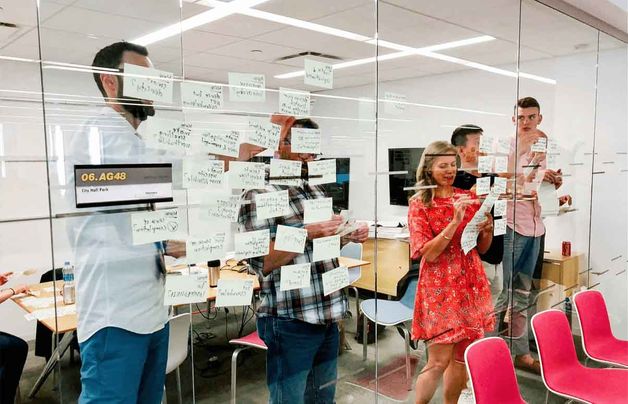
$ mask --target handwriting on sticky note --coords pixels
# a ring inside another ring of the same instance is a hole
[[[260,146],[272,150],[277,150],[278,148],[281,127],[268,121],[267,119],[249,118],[248,123],[248,129],[246,139],[247,143]]]
[[[325,272],[322,276],[323,286],[324,295],[326,296],[345,287],[349,285],[349,277],[348,270],[345,266],[341,266],[337,268],[330,271]]]
[[[311,263],[306,263],[304,264],[299,264],[282,266],[280,270],[280,291],[286,291],[296,289],[309,288],[311,279]]]
[[[126,96],[145,100],[149,100],[167,103],[172,103],[173,95],[173,81],[174,77],[173,73],[162,71],[156,69],[125,63],[124,65],[123,88],[123,95]]]
[[[502,177],[495,177],[494,179],[493,188],[492,192],[498,194],[502,194],[506,193],[507,189],[507,179]]]
[[[174,239],[182,235],[182,229],[181,216],[178,209],[167,209],[165,210],[135,213],[131,214],[131,224],[133,244],[135,245],[142,244],[170,239]]]
[[[238,157],[241,134],[240,130],[214,129],[202,129],[198,135],[198,141],[199,149],[204,152],[216,154],[233,157]]]
[[[308,181],[310,185],[316,185],[336,182],[336,159],[325,159],[327,160],[312,161],[307,163],[308,165],[308,173],[309,177]],[[312,176],[319,176],[319,175],[323,176],[318,178]]]
[[[511,138],[503,137],[498,137],[497,140],[497,153],[502,154],[508,154],[510,153],[511,145],[512,141]]]
[[[494,221],[494,236],[498,236],[506,234],[507,228],[507,223],[505,218],[501,218],[503,219],[498,219]]]
[[[148,144],[155,148],[162,149],[182,151],[190,151],[192,144],[191,134],[192,132],[192,125],[178,120],[171,119],[151,118],[146,121],[141,131],[142,135]]]
[[[296,116],[306,116],[310,115],[310,93],[308,92],[285,88],[280,88],[279,97],[279,108],[281,113]]]
[[[279,159],[271,159],[270,164],[270,179],[269,183],[275,185],[279,185],[296,186],[300,185],[301,172],[302,162],[300,161],[285,160]],[[271,178],[279,178],[280,179],[273,179]]]
[[[291,151],[294,153],[305,153],[320,154],[321,150],[321,133],[320,129],[296,128],[291,128]]]
[[[230,73],[228,75],[230,99],[231,101],[242,102],[265,102],[265,76],[262,74]]]
[[[289,199],[288,190],[284,190],[282,191],[259,193],[255,195],[255,202],[256,216],[258,220],[289,215],[291,211],[289,204]]]
[[[478,235],[477,224],[468,223],[463,232],[461,238],[461,247],[465,255],[477,245],[477,239]]]
[[[229,168],[229,184],[232,189],[259,189],[264,188],[265,170],[265,164],[263,163],[241,162],[235,161],[230,163]]]
[[[206,302],[209,296],[208,275],[208,271],[202,271],[186,275],[167,275],[165,283],[164,306]]]
[[[488,153],[492,153],[493,149],[493,145],[495,137],[493,135],[482,133],[480,137],[480,143],[479,147],[481,152]]]
[[[234,237],[235,255],[237,259],[242,259],[263,256],[267,255],[269,253],[270,233],[268,229],[261,230],[241,233],[236,233]]]
[[[217,233],[208,237],[200,238],[191,238],[186,241],[186,262],[189,264],[194,264],[223,258],[225,254],[225,249],[226,233]]]
[[[304,59],[304,84],[330,89],[333,89],[333,66],[330,64],[324,63],[309,59]]]
[[[212,195],[203,201],[204,209],[203,213],[209,218],[216,219],[226,220],[230,222],[237,222],[240,208],[240,198],[236,195]]]
[[[481,173],[488,173],[492,172],[493,166],[493,156],[482,156],[478,157],[478,172]]]
[[[223,109],[223,86],[218,85],[185,81],[181,83],[181,94],[182,108],[187,109],[214,110]]]
[[[384,110],[387,114],[396,115],[401,115],[405,111],[406,107],[406,102],[407,98],[404,94],[400,94],[392,92],[384,92]]]
[[[331,220],[333,212],[332,208],[333,200],[330,196],[327,198],[323,198],[307,200],[303,200],[304,214],[304,224],[314,223],[319,222]]]
[[[497,173],[506,173],[508,170],[508,157],[504,156],[496,156],[494,160],[494,172]]]
[[[254,282],[252,279],[219,279],[217,283],[217,292],[215,306],[218,307],[246,306],[251,305]]]
[[[340,236],[331,236],[327,237],[318,238],[313,240],[313,260],[314,262],[336,258],[340,255]]]
[[[278,225],[275,239],[274,250],[291,252],[303,254],[308,233],[306,229],[289,226]]]
[[[478,178],[476,181],[476,195],[485,195],[489,193],[490,191],[490,186],[491,178],[489,177],[481,177],[483,178]]]
[[[536,152],[545,153],[547,148],[547,138],[545,137],[539,137],[535,143],[531,146],[531,150],[532,152]]]
[[[507,208],[507,200],[498,200],[495,202],[494,209],[494,216],[503,216],[506,214]]]
[[[182,176],[183,174],[182,185],[185,188],[190,188],[207,187],[220,188],[223,186],[224,178],[224,162],[220,160],[211,160],[183,159]]]

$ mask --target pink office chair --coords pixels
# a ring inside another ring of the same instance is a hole
[[[252,348],[267,350],[267,347],[258,335],[257,330],[245,336],[240,338],[230,340],[229,343],[235,345],[239,345],[239,347],[235,349],[232,355],[231,376],[231,404],[236,404],[236,384],[237,362],[237,358],[240,352],[247,349]]]
[[[578,316],[578,319],[582,333],[582,341],[583,349],[588,358],[614,366],[624,367],[628,367],[628,341],[615,338],[612,332],[608,315],[607,309],[603,295],[599,291],[591,290],[577,292],[573,298]]]
[[[522,398],[519,390],[509,349],[506,343],[500,337],[491,337],[472,342],[463,353],[476,404],[527,404]]]
[[[578,360],[573,340],[566,315],[558,310],[548,310],[534,315],[531,322],[540,358],[542,379],[549,391],[561,396],[586,402],[599,404],[606,403],[610,404],[625,403],[628,397],[628,369],[604,369],[588,368],[582,365]],[[549,396],[548,392],[546,403]]]

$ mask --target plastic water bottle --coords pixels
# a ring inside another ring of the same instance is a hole
[[[74,272],[74,268],[69,261],[66,261],[62,269],[63,279],[64,283],[63,288],[63,301],[65,305],[75,304],[75,295]]]

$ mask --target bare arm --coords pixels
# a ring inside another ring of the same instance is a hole
[[[482,254],[486,253],[490,247],[492,243],[493,235],[493,222],[491,214],[488,211],[486,214],[486,220],[479,224],[478,228],[479,232],[477,247],[478,253]]]
[[[460,221],[452,220],[446,227],[443,231],[430,241],[426,242],[420,250],[420,255],[428,262],[433,262],[436,260],[449,244],[456,230],[460,223]]]

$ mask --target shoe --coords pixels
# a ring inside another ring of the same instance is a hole
[[[520,356],[516,356],[514,360],[514,366],[519,369],[523,370],[540,375],[541,375],[541,372],[540,363],[538,360],[534,359],[532,363],[527,362],[523,360],[522,360]]]

